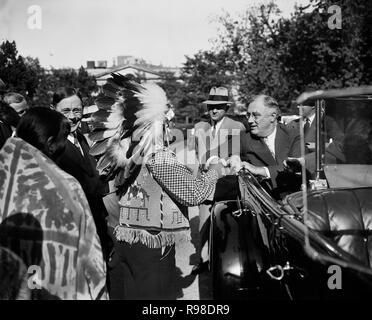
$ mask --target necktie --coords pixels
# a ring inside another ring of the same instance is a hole
[[[83,152],[77,137],[77,135],[75,131],[73,134],[74,141],[74,145],[77,147],[81,154],[83,154]]]
[[[304,129],[303,127],[304,131],[304,134],[306,134],[310,127],[310,119],[306,117],[304,120],[305,120]]]
[[[212,137],[214,138],[216,134],[216,124],[214,124],[212,128]]]

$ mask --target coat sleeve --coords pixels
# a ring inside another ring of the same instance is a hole
[[[200,204],[213,195],[218,177],[218,173],[214,170],[210,170],[195,177],[191,169],[177,161],[176,155],[169,150],[159,150],[150,157],[146,164],[153,177],[172,199],[185,206],[195,206]]]

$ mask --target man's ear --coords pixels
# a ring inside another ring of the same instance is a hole
[[[272,121],[270,122],[275,122],[276,121],[278,117],[278,113],[276,112],[274,112],[270,115],[272,115]]]
[[[52,136],[48,138],[46,142],[46,148],[49,155],[51,156],[55,153],[57,148],[56,144],[54,140],[54,136],[53,138]]]

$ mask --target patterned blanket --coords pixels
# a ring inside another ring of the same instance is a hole
[[[11,250],[21,257],[29,271],[33,276],[31,284],[40,287],[51,295],[61,299],[108,299],[105,285],[106,277],[106,271],[101,248],[92,216],[85,196],[77,180],[60,169],[37,149],[18,138],[9,138],[0,152],[0,233],[1,245]]]

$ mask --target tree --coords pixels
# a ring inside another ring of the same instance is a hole
[[[45,70],[43,77],[41,77],[40,82],[37,93],[37,99],[34,103],[40,106],[46,106],[50,105],[51,101],[51,97],[53,92],[60,87],[71,87],[77,89],[81,95],[84,101],[86,100],[85,104],[89,104],[93,103],[91,97],[92,92],[97,91],[98,87],[97,87],[95,78],[89,75],[86,70],[82,66],[77,72],[71,68]]]
[[[18,54],[15,42],[4,41],[0,46],[0,72],[1,78],[4,82],[8,91],[14,91],[22,94],[32,100],[38,86],[40,77],[43,72],[38,60],[30,57],[25,58]]]
[[[186,62],[181,71],[181,80],[183,81],[183,85],[178,92],[179,96],[177,105],[177,109],[180,114],[187,115],[196,120],[203,116],[203,115],[206,110],[202,102],[207,99],[211,87],[216,86],[224,86],[231,89],[234,82],[234,67],[233,62],[229,60],[229,55],[227,51],[220,50],[219,52],[207,51],[200,51],[192,57],[186,57]]]
[[[189,58],[182,69],[188,93],[187,99],[192,103],[198,103],[207,93],[207,87],[214,83],[225,82],[227,86],[237,88],[241,101],[246,104],[252,95],[264,93],[277,98],[283,110],[287,112],[292,102],[303,90],[335,88],[370,84],[372,80],[372,46],[372,2],[360,0],[309,0],[311,4],[307,8],[296,7],[294,13],[288,18],[283,18],[277,6],[273,3],[249,8],[236,19],[227,14],[219,16],[220,31],[213,50],[200,52]],[[331,16],[327,9],[332,5],[339,5],[342,13],[342,29],[330,29],[328,23]],[[297,112],[293,108],[290,112]]]
[[[51,93],[59,87],[67,86],[77,88],[84,99],[89,99],[92,92],[96,91],[97,87],[95,78],[89,75],[86,70],[82,67],[77,71],[73,69],[58,69],[46,70],[40,66],[39,60],[31,57],[23,57],[18,54],[15,42],[4,41],[0,46],[0,77],[6,85],[5,91],[14,91],[19,93],[28,98],[30,105],[35,106],[49,106],[51,102]],[[86,103],[91,103],[91,100]]]

